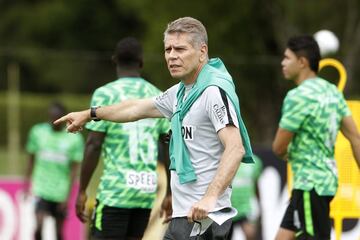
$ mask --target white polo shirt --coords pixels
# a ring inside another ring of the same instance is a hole
[[[218,136],[217,132],[228,125],[231,124],[238,127],[238,122],[235,110],[231,101],[223,90],[216,86],[209,86],[193,104],[188,112],[185,116],[182,122],[182,134],[189,153],[191,162],[197,177],[197,181],[184,184],[180,184],[177,173],[171,170],[171,181],[173,217],[182,217],[187,215],[192,205],[200,200],[205,194],[217,171],[224,148]],[[161,95],[154,98],[155,107],[167,118],[171,120],[172,115],[176,108],[177,104],[176,94],[180,84],[176,84]],[[231,206],[230,195],[231,197],[231,189],[229,186],[219,198],[216,204],[214,211]],[[186,86],[185,94],[185,98],[190,90],[192,86]]]

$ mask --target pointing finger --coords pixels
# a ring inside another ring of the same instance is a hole
[[[61,123],[67,121],[67,115],[64,116],[54,121],[53,123],[56,125]]]

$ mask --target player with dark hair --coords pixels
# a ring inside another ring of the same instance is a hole
[[[334,157],[334,146],[339,129],[350,142],[353,153],[360,168],[360,136],[350,111],[342,94],[333,84],[317,76],[320,57],[319,47],[312,36],[299,36],[289,39],[281,64],[285,79],[294,81],[297,87],[288,92],[283,104],[281,120],[273,144],[273,150],[276,155],[290,163],[294,175],[293,188],[290,201],[276,238],[277,240],[304,239],[314,239],[319,240],[330,239],[331,225],[329,215],[330,203],[336,192],[338,185],[338,180],[336,164]]]
[[[44,218],[49,215],[55,218],[57,240],[63,239],[62,235],[64,220],[65,220],[71,187],[76,176],[79,164],[82,158],[84,143],[81,135],[68,135],[63,125],[52,125],[53,121],[64,114],[67,111],[61,103],[55,102],[49,106],[49,123],[43,123],[37,124],[31,128],[27,142],[26,149],[29,154],[28,168],[26,174],[26,183],[32,182],[32,191],[36,198],[36,204],[35,209],[36,219],[35,240],[42,239],[42,230]],[[27,196],[29,189],[27,186],[25,190]]]
[[[86,190],[92,175],[98,163],[101,152],[102,154],[104,168],[97,191],[97,201],[91,225],[91,235],[93,239],[141,239],[147,226],[151,210],[156,196],[157,184],[156,168],[158,157],[158,143],[160,135],[169,132],[169,122],[165,119],[145,119],[125,124],[103,121],[90,121],[86,126],[89,132],[86,144],[84,157],[81,169],[80,184],[76,207],[77,215],[82,222],[86,221],[85,205],[87,197]],[[142,47],[136,38],[128,37],[118,42],[112,59],[116,65],[117,79],[95,90],[91,102],[92,109],[116,103],[120,103],[130,99],[146,98],[158,95],[162,92],[139,75],[143,65]]]

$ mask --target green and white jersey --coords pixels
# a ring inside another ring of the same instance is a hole
[[[233,221],[236,221],[243,217],[247,217],[251,221],[255,221],[259,214],[259,204],[257,200],[256,192],[256,188],[257,182],[262,170],[263,166],[261,161],[258,157],[254,155],[255,164],[241,164],[232,182],[232,191],[231,200],[232,206],[238,210],[238,214],[233,218]]]
[[[79,162],[83,159],[84,142],[81,134],[70,134],[65,131],[54,131],[50,123],[41,123],[32,127],[29,134],[26,146],[27,152],[35,155],[35,160],[32,178],[32,185],[33,193],[37,196],[50,201],[61,202],[66,201],[70,190],[71,161]]]
[[[297,87],[289,92],[284,101],[282,111],[282,117],[280,123],[280,127],[288,130],[294,133],[294,137],[288,148],[288,157],[294,176],[294,189],[307,190],[314,188],[319,195],[326,196],[332,196],[336,193],[338,182],[336,163],[334,157],[334,148],[335,142],[340,126],[342,118],[351,114],[342,93],[337,90],[336,86],[321,78],[307,79]]]
[[[92,131],[104,132],[106,134],[102,148],[102,155],[104,162],[104,168],[99,185],[97,193],[97,199],[103,204],[109,206],[123,208],[151,208],[155,199],[157,186],[157,180],[156,169],[158,154],[158,143],[159,135],[168,132],[170,125],[167,119],[145,119],[134,122],[120,124],[108,121],[90,122],[85,127]],[[102,106],[109,105],[129,99],[149,98],[158,95],[162,92],[142,78],[121,78],[97,89],[94,93],[91,102],[91,106]]]

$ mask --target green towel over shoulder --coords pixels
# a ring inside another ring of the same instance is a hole
[[[254,163],[253,155],[249,138],[245,125],[241,117],[240,111],[239,100],[235,91],[235,86],[231,77],[223,63],[219,58],[211,58],[206,65],[204,65],[199,74],[196,81],[184,102],[185,86],[181,81],[177,94],[177,106],[176,110],[173,114],[171,121],[171,126],[172,134],[170,142],[170,170],[174,170],[177,172],[181,184],[196,181],[196,175],[190,159],[188,150],[181,133],[182,121],[194,102],[198,99],[206,88],[210,86],[217,86],[224,90],[235,107],[239,125],[239,129],[245,150],[245,155],[242,162],[247,163]]]

